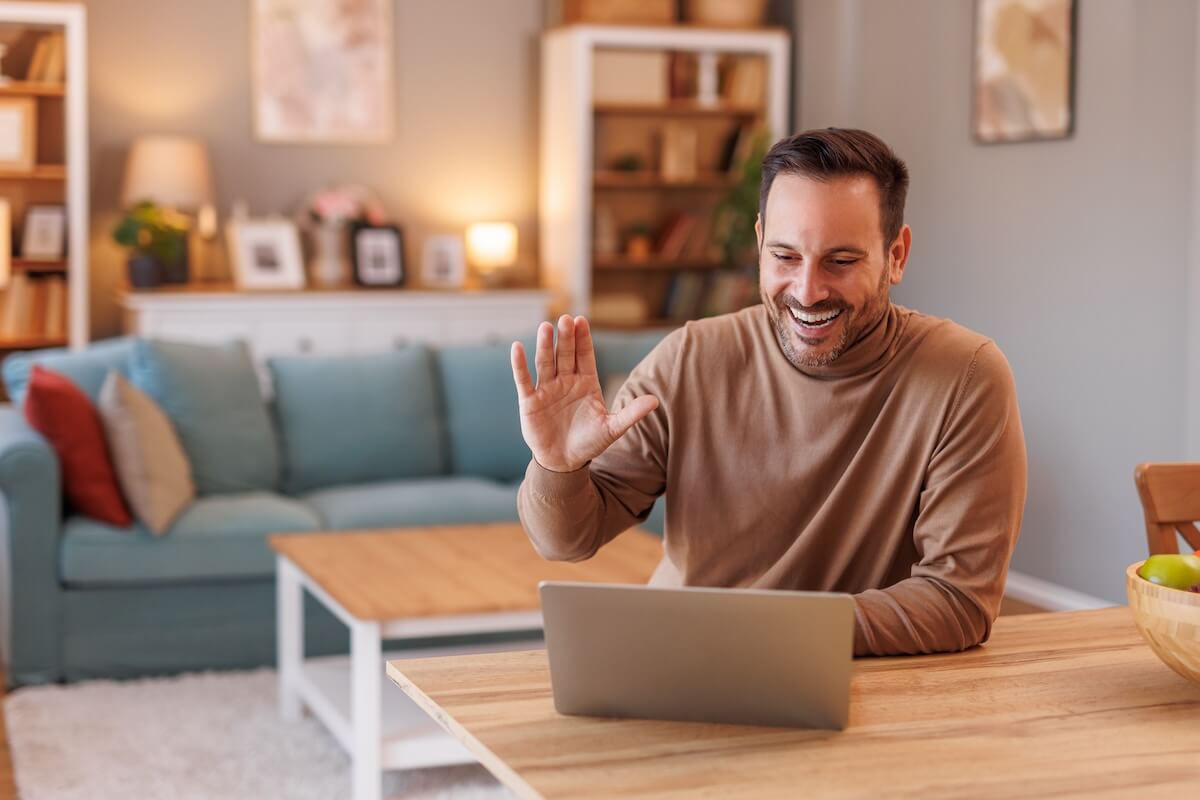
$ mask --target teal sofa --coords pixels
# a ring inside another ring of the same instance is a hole
[[[51,351],[14,354],[3,362],[4,382],[14,405],[0,405],[0,490],[6,501],[10,580],[9,684],[17,685],[265,665],[275,662],[274,558],[265,540],[272,533],[517,520],[515,496],[530,456],[521,436],[506,344],[434,350],[416,345],[399,354],[282,360],[270,364],[274,390],[266,413],[276,437],[256,447],[248,460],[279,464],[277,471],[246,485],[197,482],[200,494],[162,538],[138,526],[120,530],[93,519],[63,514],[59,466],[52,448],[26,422],[19,406],[33,363],[65,374],[94,399],[110,369],[133,375],[139,348],[173,344],[123,338],[96,343],[83,352]],[[628,373],[658,341],[660,334],[596,333],[597,361],[604,381]],[[346,651],[347,629],[309,597],[306,609],[306,649],[312,655]],[[187,386],[159,377],[157,400],[172,414],[190,398],[178,395]],[[364,395],[385,399],[367,417],[347,419],[344,408]],[[187,419],[189,436],[202,436],[205,419]],[[645,526],[661,533],[661,502]]]

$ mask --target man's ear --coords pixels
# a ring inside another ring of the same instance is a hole
[[[911,251],[912,235],[910,226],[905,224],[889,249],[888,258],[889,282],[893,285],[899,284],[902,280],[905,268]]]
[[[755,230],[758,251],[761,253],[763,241],[763,232],[761,215],[756,215]]]

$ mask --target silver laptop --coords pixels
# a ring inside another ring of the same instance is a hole
[[[842,730],[847,723],[854,634],[854,602],[849,594],[748,589],[685,588],[675,589],[644,586],[542,581],[539,586],[555,707],[561,714],[716,722]]]

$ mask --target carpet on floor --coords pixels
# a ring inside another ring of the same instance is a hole
[[[244,672],[206,673],[128,681],[97,681],[19,689],[5,698],[5,715],[20,800],[125,800],[129,798],[171,798],[186,800],[287,798],[332,800],[351,796],[350,763],[342,748],[311,715],[295,723],[284,722],[278,714],[276,673],[267,669]],[[469,800],[512,797],[505,789],[479,764],[384,773],[384,797]]]

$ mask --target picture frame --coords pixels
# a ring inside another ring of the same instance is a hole
[[[451,289],[462,288],[466,282],[467,272],[464,241],[460,235],[432,235],[424,241],[422,253],[422,268],[421,275],[423,284],[429,287]]]
[[[1066,139],[1074,134],[1077,18],[1077,0],[975,0],[971,118],[971,136],[980,145]],[[1024,30],[1029,36],[1016,35]]]
[[[402,230],[396,225],[373,225],[365,223],[355,223],[351,228],[351,258],[354,279],[357,284],[367,287],[396,287],[404,284],[406,276]]]
[[[66,234],[66,208],[61,204],[29,205],[24,218],[20,252],[22,259],[37,261],[57,261],[65,258]]]
[[[238,288],[246,290],[297,290],[305,288],[305,275],[297,226],[292,221],[281,218],[232,220],[225,226],[233,275]]]
[[[34,171],[36,163],[36,107],[34,97],[0,97],[0,170],[21,173],[29,173]]]

